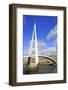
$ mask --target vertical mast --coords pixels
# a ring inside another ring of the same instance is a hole
[[[29,54],[31,57],[32,48],[33,44],[32,46],[33,42],[34,36],[34,31],[33,29],[32,38],[30,42],[30,45]]]
[[[35,55],[36,59],[35,57],[35,63],[38,64],[38,53],[37,42],[37,36],[36,27],[36,23],[34,23],[34,27],[35,35]]]
[[[34,23],[34,29],[33,28],[32,39],[31,39],[31,42],[30,42],[31,44],[30,45],[32,45],[30,46],[29,54],[31,58],[32,46],[33,46],[33,42],[35,42],[35,63],[38,64],[37,32],[36,32],[36,23]],[[36,37],[34,38],[34,36]],[[34,39],[35,39],[35,40]]]

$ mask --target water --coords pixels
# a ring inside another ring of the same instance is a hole
[[[42,74],[53,73],[57,73],[57,65],[52,65],[40,64],[38,67],[37,71],[35,71],[31,72],[27,71],[26,64],[24,64],[23,67],[23,74],[27,74],[25,75],[32,74]]]

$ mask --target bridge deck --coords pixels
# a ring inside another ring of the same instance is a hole
[[[42,55],[38,55],[38,57],[42,57],[48,59],[53,62],[56,63],[56,59],[55,61],[54,58],[47,56]],[[27,57],[27,58],[31,57],[35,57],[35,55],[30,55],[32,56],[24,56],[24,58]]]

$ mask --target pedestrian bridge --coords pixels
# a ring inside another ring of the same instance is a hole
[[[56,59],[55,61],[54,58],[47,56],[42,55],[38,55],[38,57],[41,57],[49,60],[54,63],[56,63]],[[24,58],[27,57],[28,58],[32,57],[32,58],[36,56],[34,55],[30,55],[28,56],[24,56]]]

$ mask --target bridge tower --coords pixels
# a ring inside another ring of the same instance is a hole
[[[36,27],[36,23],[34,23],[34,26],[32,36],[30,44],[30,47],[29,52],[30,58],[28,58],[28,64],[30,65],[31,56],[32,54],[33,44],[36,44],[34,45],[35,57],[35,65],[38,65],[38,49],[37,45],[38,47],[37,42],[37,34]]]

